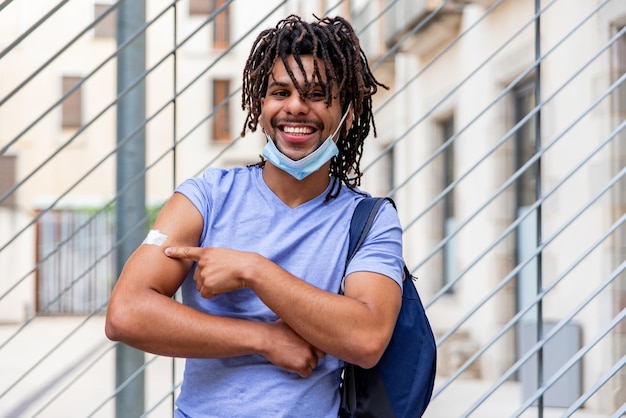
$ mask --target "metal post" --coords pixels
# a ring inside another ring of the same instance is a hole
[[[535,59],[537,63],[534,75],[535,101],[534,105],[537,106],[542,102],[541,91],[541,60],[541,0],[535,0],[535,13],[537,17],[535,21]],[[536,152],[539,153],[542,147],[542,125],[541,120],[542,110],[540,107],[535,116],[535,140]],[[537,388],[542,387],[544,380],[544,351],[542,345],[537,352]],[[536,161],[535,170],[536,185],[535,194],[535,201],[541,200],[542,195],[542,184],[541,157]],[[536,335],[538,341],[544,338],[543,319],[543,301],[541,298],[537,304],[537,322]],[[542,251],[537,255],[536,288],[537,295],[543,291],[542,266]],[[542,246],[542,205],[537,206],[536,243],[537,247]],[[543,394],[537,400],[538,418],[543,418],[544,414],[544,398]]]
[[[118,199],[116,207],[116,237],[119,244],[117,251],[117,270],[118,276],[127,259],[141,242],[146,234],[145,179],[145,130],[142,126],[145,119],[145,83],[143,79],[120,99],[117,106],[117,141],[119,148],[117,154],[117,187]],[[123,344],[118,344],[116,354],[116,387],[121,389],[116,398],[116,417],[140,417],[144,411],[144,374],[140,371],[144,363],[144,353]],[[117,59],[117,92],[118,96],[136,82],[145,73],[145,34],[141,33],[127,46],[119,52]],[[145,22],[145,0],[122,0],[118,8],[117,19],[117,42],[118,48],[128,42]],[[128,378],[137,372],[133,379]]]

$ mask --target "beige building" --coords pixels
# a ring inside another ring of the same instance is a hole
[[[394,196],[405,230],[405,255],[438,338],[439,358],[437,389],[427,416],[532,416],[536,411],[538,360],[528,349],[539,350],[544,364],[542,381],[551,385],[543,398],[546,416],[620,416],[626,403],[624,365],[626,350],[625,215],[626,3],[621,0],[488,0],[254,1],[146,0],[145,73],[137,80],[145,85],[145,190],[148,219],[181,180],[211,167],[256,163],[265,140],[257,133],[240,138],[243,122],[240,101],[241,70],[257,32],[291,13],[350,16],[378,78],[390,87],[374,99],[378,137],[369,139],[363,159],[363,188],[374,194]],[[102,313],[116,275],[115,252],[116,157],[118,136],[116,124],[118,48],[115,37],[116,1],[63,2],[56,7],[43,0],[15,0],[0,6],[0,365],[0,416],[61,416],[71,407],[78,417],[114,415],[115,361],[113,346],[102,334]],[[181,362],[146,356],[146,408],[151,416],[172,416],[169,392],[178,390]]]

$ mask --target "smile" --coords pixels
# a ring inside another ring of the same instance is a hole
[[[309,127],[301,127],[285,126],[281,128],[284,133],[285,133],[293,135],[307,135],[311,134],[315,131],[313,128]]]

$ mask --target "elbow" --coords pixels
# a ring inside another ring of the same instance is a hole
[[[381,337],[370,338],[366,341],[363,341],[354,352],[359,354],[353,363],[365,369],[373,368],[380,360],[389,342],[389,336],[379,336]]]
[[[105,326],[105,336],[112,341],[124,342],[127,338],[129,334],[130,325],[127,320],[128,315],[123,312],[123,310],[110,303],[106,313]]]
[[[121,338],[119,330],[114,323],[110,320],[108,314],[106,319],[105,326],[105,334],[108,339],[112,341],[116,341],[116,342],[121,340]]]

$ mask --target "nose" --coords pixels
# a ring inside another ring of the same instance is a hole
[[[307,113],[309,109],[309,106],[306,99],[301,98],[297,92],[291,95],[285,103],[285,107],[284,108],[287,113],[293,115],[302,115]]]

